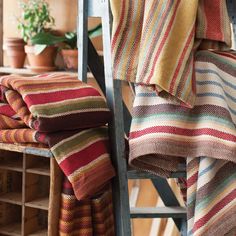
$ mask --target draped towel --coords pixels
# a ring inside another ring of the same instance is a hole
[[[79,81],[76,76],[72,76],[68,74],[56,74],[48,74],[35,77],[21,77],[16,75],[4,76],[0,78],[1,97],[0,116],[0,142],[15,143],[39,143],[49,146],[60,167],[71,183],[78,200],[90,197],[102,188],[114,175],[114,170],[111,164],[109,153],[108,136],[107,129],[104,125],[109,121],[110,113],[104,98],[97,90],[90,86]]]
[[[166,0],[110,0],[113,14],[113,26],[112,49],[114,74],[114,78],[131,81],[143,85],[150,86],[160,93],[163,90],[172,95],[190,107],[194,105],[196,91],[195,86],[195,79],[193,59],[195,49],[202,43],[205,47],[224,47],[224,41],[227,45],[231,44],[230,24],[227,11],[225,0]]]
[[[235,236],[236,220],[236,102],[236,88],[235,84],[236,74],[236,55],[232,53],[221,52],[199,51],[196,56],[195,66],[196,78],[196,86],[197,95],[195,107],[191,109],[180,105],[173,99],[160,97],[155,92],[150,90],[143,86],[137,86],[133,112],[133,117],[130,136],[130,164],[139,169],[145,170],[164,177],[168,177],[173,172],[177,171],[179,166],[187,159],[187,197],[188,219],[188,235],[200,235],[198,236],[213,235],[222,236],[227,234],[231,229]]]
[[[187,162],[187,198],[188,236],[211,236],[236,235],[236,122],[236,88],[235,84],[236,72],[236,55],[228,50],[231,44],[230,24],[225,0],[124,0],[120,1],[110,0],[114,18],[112,46],[114,74],[114,78],[136,82],[136,94],[134,102],[133,115],[129,140],[129,163],[134,167],[165,177],[178,170],[179,165]],[[185,181],[181,180],[183,186]]]

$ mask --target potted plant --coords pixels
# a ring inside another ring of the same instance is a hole
[[[78,70],[78,57],[77,38],[77,33],[75,32],[69,32],[65,34],[64,42],[64,46],[61,50],[61,52],[64,62],[65,66],[67,70]],[[102,34],[102,26],[100,23],[99,25],[93,28],[88,31],[88,36],[89,34],[90,39],[92,39],[96,38]]]
[[[61,51],[61,52],[65,66],[66,69],[69,70],[78,70],[78,56],[77,39],[77,33],[75,32],[69,32],[65,34],[64,48]]]
[[[78,69],[78,60],[77,39],[77,34],[74,32],[68,32],[63,36],[57,36],[53,34],[50,32],[42,32],[32,37],[31,41],[33,44],[40,45],[58,45],[61,50],[61,52],[66,68],[67,69],[74,70]]]
[[[29,1],[19,3],[22,10],[22,14],[21,18],[18,18],[18,27],[21,32],[23,38],[27,45],[25,45],[25,51],[27,55],[31,70],[41,71],[39,70],[47,71],[54,69],[54,61],[56,54],[56,47],[53,45],[43,44],[39,45],[32,43],[32,38],[38,34],[50,31],[50,27],[54,26],[54,18],[50,15],[49,4],[44,0],[29,0]]]
[[[65,36],[58,36],[54,35],[50,32],[42,32],[32,37],[31,41],[33,44],[40,45],[58,45],[61,51],[65,66],[67,70],[77,70],[78,68],[78,58],[77,37],[77,33],[75,32],[68,32],[63,35]],[[101,24],[88,31],[88,36],[92,39],[100,35],[101,35],[101,31],[102,27]]]
[[[13,68],[22,68],[24,65],[26,54],[24,49],[25,43],[23,39],[21,38],[9,37],[4,39],[4,43],[3,47],[9,59],[10,65]]]

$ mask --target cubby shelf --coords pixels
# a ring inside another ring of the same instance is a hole
[[[49,207],[49,198],[53,198],[52,202],[60,202],[60,195],[51,194],[51,190],[55,188],[55,175],[60,179],[61,172],[49,149],[44,148],[32,147],[22,145],[6,144],[0,144],[0,214],[0,236],[16,236],[20,235],[43,236],[49,235],[52,236],[57,236],[58,224],[54,218],[52,224],[48,229]]]
[[[26,173],[31,173],[41,175],[50,176],[50,170],[49,166],[45,165],[40,165],[42,166],[33,167],[26,169]]]
[[[13,162],[9,161],[1,163],[0,164],[0,171],[1,169],[4,170],[10,170],[14,171],[21,172],[23,171],[22,164],[23,163],[19,160],[20,161]]]
[[[44,236],[48,235],[47,232],[48,232],[47,229],[42,229],[44,230],[40,230],[34,233],[27,235],[30,236]]]
[[[10,192],[8,193],[0,194],[0,201],[2,202],[14,204],[18,205],[22,205],[22,193],[20,192]]]
[[[39,198],[29,202],[25,203],[25,206],[35,208],[44,210],[48,210],[49,206],[49,201],[48,197],[43,197],[45,198]]]
[[[21,222],[17,222],[19,223],[15,223],[9,224],[5,226],[0,226],[0,233],[4,235],[15,236],[20,236],[21,234]]]

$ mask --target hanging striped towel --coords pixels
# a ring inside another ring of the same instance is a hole
[[[130,135],[130,164],[136,168],[145,170],[164,177],[168,177],[171,173],[176,171],[181,164],[187,159],[187,198],[188,220],[188,236],[210,236],[214,235],[219,236],[236,234],[236,129],[236,54],[228,52],[199,51],[196,55],[195,67],[196,77],[196,88],[197,94],[195,108],[189,108],[180,105],[173,99],[169,97],[160,97],[155,92],[150,90],[143,86],[138,86],[136,90],[137,94],[134,102],[133,117]]]
[[[230,24],[226,6],[226,0],[123,0],[119,1],[110,0],[114,19],[112,45],[114,75],[116,79],[131,81],[137,83],[133,112],[133,116],[129,140],[130,152],[129,162],[133,167],[166,177],[178,170],[178,166],[187,161],[187,200],[188,222],[188,236],[211,236],[236,235],[236,178],[235,174],[236,164],[236,117],[236,89],[235,85],[236,71],[236,58],[233,53],[212,51],[204,51],[208,49],[227,51],[231,44]]]
[[[123,0],[119,1],[115,0],[110,0],[114,19],[113,28],[112,46],[114,78],[135,82],[142,85],[151,86],[158,92],[163,90],[177,98],[188,106],[193,107],[195,100],[195,76],[193,70],[194,52],[201,42],[203,43],[202,47],[221,48],[226,44],[231,45],[230,25],[225,0],[190,0]]]

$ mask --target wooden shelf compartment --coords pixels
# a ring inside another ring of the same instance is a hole
[[[22,205],[22,193],[20,192],[8,192],[10,193],[1,194],[0,197],[0,201],[8,203],[10,203],[18,205]]]
[[[0,170],[9,170],[21,172],[23,171],[23,160],[22,155],[21,153],[13,152],[9,152],[5,150],[0,150]]]
[[[24,225],[24,229],[25,235],[45,236],[48,235],[48,212],[43,210],[26,207],[25,210]]]
[[[22,173],[13,171],[5,170],[0,170],[0,201],[3,202],[10,203],[18,205],[22,205]]]
[[[21,207],[12,204],[4,203],[0,203],[0,211],[5,213],[0,215],[0,234],[5,235],[15,236],[22,235],[21,233],[22,229],[21,225],[22,211]]]
[[[44,236],[48,235],[48,230],[46,229],[42,229],[44,230],[40,230],[31,234],[28,234],[28,236]]]
[[[38,198],[29,202],[25,203],[25,206],[35,208],[44,210],[48,210],[49,206],[49,198],[47,197],[41,197],[43,198]]]
[[[46,157],[41,157],[33,155],[28,155],[30,154],[26,155],[25,154],[26,162],[26,173],[31,173],[41,175],[50,176],[50,158]]]
[[[58,223],[56,219],[54,224],[48,230],[48,217],[49,201],[51,177],[55,175],[59,169],[59,168],[55,160],[51,155],[49,149],[43,148],[37,148],[28,146],[9,144],[4,145],[0,143],[0,161],[5,164],[0,169],[0,236],[16,236],[21,235],[44,236],[49,234],[53,235],[57,235],[58,229],[57,227]],[[9,169],[9,165],[7,164],[9,160],[22,166],[20,171],[13,169]],[[14,215],[14,218],[11,218],[10,215]],[[53,199],[58,197],[53,195]],[[1,149],[1,144],[2,146],[5,149]],[[12,211],[8,214],[9,209]],[[51,191],[55,192],[55,188]]]
[[[40,175],[31,173],[26,173],[26,177],[25,194],[25,206],[44,210],[48,210],[49,204],[49,198],[50,184],[50,180],[49,176]]]
[[[0,225],[0,233],[4,235],[16,236],[20,236],[21,234],[21,222],[17,223],[14,223],[4,226],[1,227]]]

